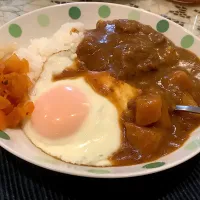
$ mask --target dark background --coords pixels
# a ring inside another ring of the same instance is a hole
[[[120,179],[97,179],[78,177],[66,175],[54,172],[35,166],[12,155],[1,148],[0,151],[0,200],[74,200],[83,199],[92,200],[100,199],[104,200],[109,199],[129,199],[133,200],[166,199],[171,199],[175,200],[182,199],[187,200],[189,199],[200,200],[200,154],[183,164],[171,169],[155,174],[139,177]]]

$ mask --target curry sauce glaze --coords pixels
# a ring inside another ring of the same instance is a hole
[[[136,164],[151,161],[168,154],[177,149],[187,140],[191,132],[200,125],[200,116],[193,114],[181,112],[175,112],[174,108],[177,104],[198,106],[200,103],[200,83],[199,79],[200,69],[200,61],[196,55],[184,49],[177,47],[168,39],[163,35],[157,32],[149,26],[140,23],[135,21],[125,20],[115,20],[113,21],[99,21],[94,29],[85,31],[84,38],[77,48],[77,62],[78,67],[77,74],[72,71],[66,71],[54,78],[57,80],[70,77],[83,76],[87,77],[85,72],[90,72],[90,77],[92,72],[98,73],[104,72],[108,73],[117,80],[124,82],[141,91],[139,95],[131,99],[127,104],[127,108],[120,113],[119,120],[121,127],[122,134],[121,147],[110,158],[113,164],[119,166]],[[100,88],[96,86],[95,91],[103,95]],[[89,84],[94,88],[94,83],[90,80]],[[111,100],[118,110],[116,101]],[[109,93],[105,97],[109,98]]]

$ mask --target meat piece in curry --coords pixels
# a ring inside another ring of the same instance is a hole
[[[126,98],[125,105],[119,113],[119,122],[122,128],[122,140],[120,149],[109,158],[114,165],[129,165],[141,163],[154,160],[175,150],[181,146],[187,139],[192,131],[200,125],[200,116],[181,112],[175,112],[174,108],[176,104],[193,105],[195,106],[200,105],[200,83],[199,79],[200,67],[200,61],[196,55],[186,50],[176,46],[162,34],[157,32],[151,27],[135,21],[127,20],[115,20],[111,21],[99,21],[94,29],[85,31],[85,35],[82,41],[77,48],[77,63],[79,69],[85,69],[86,73],[83,75],[91,86],[98,92],[106,97],[113,102],[119,111],[118,99],[123,98],[126,92],[118,93],[118,98],[114,98],[111,93],[109,94],[102,93],[102,87],[118,80],[126,85],[121,89],[127,88],[138,92],[130,98]],[[113,92],[120,91],[116,86]],[[109,76],[114,78],[109,80]],[[63,73],[68,77],[67,73]]]

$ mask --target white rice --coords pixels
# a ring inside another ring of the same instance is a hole
[[[44,37],[30,40],[30,45],[26,48],[20,48],[16,51],[15,52],[21,59],[24,58],[29,62],[30,67],[30,71],[29,75],[30,79],[34,82],[36,80],[37,80],[42,70],[42,67],[47,58],[53,54],[63,50],[68,50],[71,52],[70,55],[73,60],[76,56],[76,49],[78,45],[82,39],[83,38],[84,26],[82,23],[76,22],[78,23],[67,23],[61,26],[61,28],[50,38],[48,38]],[[77,29],[80,33],[71,32],[72,27],[73,28]]]

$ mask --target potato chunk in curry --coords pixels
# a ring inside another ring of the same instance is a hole
[[[136,100],[136,124],[142,126],[146,126],[156,122],[160,119],[161,115],[162,105],[162,100],[160,95],[142,95],[144,96],[139,96]]]
[[[143,127],[138,126],[132,123],[125,123],[125,127],[127,132],[127,138],[129,142],[132,146],[140,151],[140,153],[141,153],[146,156],[150,155],[156,151],[159,146],[162,139],[162,134],[160,129],[154,128],[153,129],[146,127],[145,128]]]

